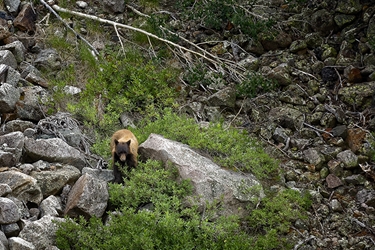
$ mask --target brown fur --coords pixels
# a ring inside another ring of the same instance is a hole
[[[110,145],[112,157],[113,167],[114,174],[115,178],[114,182],[119,183],[123,183],[123,177],[119,165],[122,169],[126,164],[128,171],[137,166],[138,146],[138,142],[136,138],[132,132],[126,129],[122,129],[115,132],[112,136]]]

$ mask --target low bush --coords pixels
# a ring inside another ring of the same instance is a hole
[[[220,218],[213,222],[199,212],[197,208],[184,206],[184,198],[191,193],[191,186],[188,181],[176,182],[176,170],[171,166],[165,168],[162,163],[155,161],[148,161],[144,163],[140,163],[138,168],[129,173],[130,178],[124,186],[117,184],[110,185],[110,200],[118,209],[118,213],[110,215],[109,221],[105,225],[100,218],[91,218],[88,222],[82,218],[75,220],[67,219],[66,222],[60,223],[57,233],[57,246],[61,249],[115,249],[134,249],[138,250],[167,249],[249,249],[252,244],[252,240],[241,228],[239,219],[234,216]],[[152,204],[146,209],[137,209],[146,204]],[[206,214],[209,214],[209,207]]]
[[[228,29],[228,26],[232,26],[241,33],[255,39],[257,39],[259,33],[268,31],[274,23],[271,19],[261,18],[255,18],[256,15],[252,15],[252,6],[258,2],[257,0],[248,1],[222,0],[196,1],[186,0],[178,3],[178,7],[185,16],[187,20],[196,20],[196,22],[201,22],[203,26],[209,29],[221,30]]]
[[[257,73],[249,73],[243,81],[238,83],[236,86],[236,94],[238,97],[245,98],[253,98],[260,94],[270,91],[274,90],[277,86],[275,82],[264,77],[261,74]]]
[[[150,133],[155,133],[160,134],[169,139],[181,142],[201,151],[211,156],[217,164],[225,168],[237,171],[252,172],[258,179],[267,179],[277,177],[278,164],[276,160],[270,157],[263,149],[259,142],[250,136],[244,131],[233,128],[227,128],[221,123],[211,124],[208,128],[203,128],[196,124],[195,120],[191,118],[173,113],[170,109],[166,109],[163,115],[153,122],[146,122],[133,132],[138,136],[140,142],[145,141]]]

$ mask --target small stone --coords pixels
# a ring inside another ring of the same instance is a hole
[[[88,3],[87,3],[83,1],[77,1],[76,4],[79,8],[84,9],[87,7],[88,7]]]
[[[329,188],[333,189],[342,185],[343,185],[343,184],[340,178],[332,174],[329,174],[326,178],[326,180],[328,188]]]
[[[342,212],[343,210],[341,203],[336,199],[333,199],[329,204],[331,209],[333,210],[331,211],[338,212]]]
[[[327,167],[323,167],[320,171],[320,174],[321,178],[326,178],[329,174],[329,169]]]
[[[343,171],[343,167],[341,166],[341,162],[337,160],[333,160],[335,159],[331,160],[327,163],[327,164],[330,173],[335,175],[338,176],[342,176]]]
[[[351,169],[357,167],[358,165],[358,156],[354,154],[351,150],[346,150],[337,154],[337,159],[341,161],[347,169]]]
[[[321,72],[322,80],[325,82],[330,81],[328,82],[332,82],[338,80],[338,76],[334,68],[330,67],[327,67],[323,68]]]

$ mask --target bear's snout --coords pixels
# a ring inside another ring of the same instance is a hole
[[[125,162],[126,160],[126,155],[127,154],[124,153],[120,154],[120,158],[119,156],[120,160],[120,161]]]

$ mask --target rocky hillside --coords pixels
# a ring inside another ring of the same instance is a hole
[[[271,18],[276,20],[270,36],[260,35],[254,40],[245,35],[245,28],[231,19],[218,28],[208,28],[203,19],[187,20],[166,2],[156,10],[133,4],[125,5],[123,1],[79,1],[70,4],[68,9],[130,25],[154,12],[168,13],[171,32],[180,36],[178,42],[169,43],[183,60],[173,62],[175,67],[182,68],[190,58],[199,58],[212,68],[199,82],[188,82],[183,76],[180,84],[183,111],[201,122],[224,120],[227,124],[246,130],[264,143],[267,150],[273,157],[280,159],[280,167],[283,171],[283,182],[272,188],[277,189],[287,188],[310,191],[314,200],[307,221],[296,220],[289,236],[296,241],[295,249],[375,249],[375,191],[374,147],[375,111],[375,3],[366,0],[304,1],[263,0],[246,7],[248,14],[260,20]],[[45,75],[54,74],[66,65],[57,50],[44,44],[41,38],[41,26],[54,4],[50,2],[50,10],[42,0],[32,4],[4,0],[0,17],[0,108],[1,120],[0,143],[0,249],[57,249],[54,240],[55,226],[51,220],[62,220],[63,215],[92,217],[104,215],[108,200],[107,182],[113,181],[112,171],[100,168],[106,160],[89,152],[89,138],[81,131],[80,122],[67,113],[57,113],[47,117],[48,99],[52,90]],[[154,135],[141,147],[145,156],[161,159],[173,159],[180,168],[180,177],[194,180],[196,192],[209,201],[225,194],[226,213],[236,213],[238,206],[252,199],[234,187],[236,183],[245,181],[251,186],[259,183],[251,174],[245,175],[225,170],[182,145]],[[237,89],[246,73],[260,79],[254,91],[259,95],[249,97],[239,93]],[[101,51],[106,43],[119,43],[115,41],[87,40],[93,51]],[[64,90],[73,96],[82,91],[79,87],[67,86]],[[267,80],[278,84],[275,89],[261,88]],[[193,171],[194,159],[198,162],[207,162]],[[86,30],[82,29],[76,34],[85,40]],[[206,183],[217,183],[213,191]],[[215,77],[218,71],[223,77]],[[127,33],[126,27],[119,32]]]

